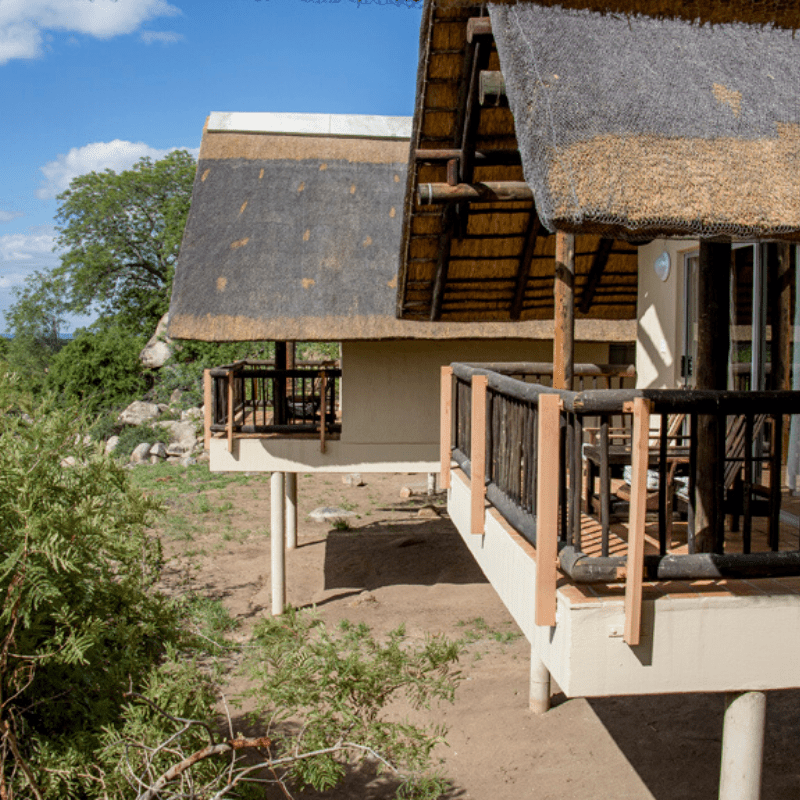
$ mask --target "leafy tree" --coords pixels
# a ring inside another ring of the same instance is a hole
[[[56,217],[59,223],[57,245],[65,251],[55,273],[67,285],[70,310],[76,313],[99,311],[102,317],[114,317],[132,332],[151,334],[160,316],[167,310],[174,268],[189,209],[196,164],[194,159],[186,150],[175,150],[156,162],[143,157],[132,169],[117,173],[109,169],[78,176],[58,198],[60,204]]]
[[[79,402],[86,413],[96,413],[106,408],[125,404],[141,394],[146,388],[138,355],[145,343],[144,337],[135,335],[118,324],[106,328],[98,326],[82,331],[52,358],[46,383],[59,397],[68,402]]]

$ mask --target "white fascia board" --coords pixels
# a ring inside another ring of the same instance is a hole
[[[218,131],[248,133],[272,133],[279,134],[404,139],[410,139],[412,122],[412,117],[398,117],[363,115],[254,112],[211,112],[207,126],[207,131]]]

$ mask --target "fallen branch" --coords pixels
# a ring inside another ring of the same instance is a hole
[[[152,800],[157,797],[163,787],[180,776],[184,772],[197,763],[211,757],[241,750],[269,747],[272,743],[268,736],[248,739],[238,738],[214,745],[210,745],[190,755],[164,773],[144,792],[139,795],[138,800]]]

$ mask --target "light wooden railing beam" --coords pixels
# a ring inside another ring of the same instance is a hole
[[[559,478],[560,466],[560,397],[554,394],[544,394],[539,396],[538,417],[537,493],[536,508],[537,517],[536,528],[536,576],[535,599],[535,625],[551,627],[555,625],[556,607]]]
[[[485,480],[486,458],[486,415],[488,378],[484,375],[472,375],[472,383],[471,406],[472,407],[471,422],[470,468],[471,472],[471,525],[470,529],[472,534],[480,535],[484,534],[486,484]]]
[[[213,381],[210,369],[205,369],[203,377],[204,415],[204,449],[208,452],[210,449],[212,416],[213,388]]]
[[[624,640],[631,647],[640,644],[641,631],[646,505],[651,402],[644,398],[635,398],[632,407],[633,415],[631,497],[629,511],[628,540],[628,550],[626,568],[625,613]]]
[[[452,455],[452,444],[451,440],[452,430],[452,378],[453,370],[451,366],[442,366],[441,371],[440,416],[440,476],[441,488],[447,490],[450,486],[450,471]]]

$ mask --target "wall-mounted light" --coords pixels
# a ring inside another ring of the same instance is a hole
[[[666,281],[668,279],[670,272],[671,262],[669,253],[665,249],[654,262],[654,270],[656,274],[662,281]]]

